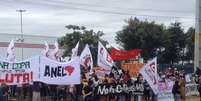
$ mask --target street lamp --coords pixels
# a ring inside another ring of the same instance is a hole
[[[21,42],[22,54],[22,61],[24,57],[24,55],[23,51],[24,53],[23,48],[23,44],[24,40],[23,35],[23,28],[22,17],[22,13],[27,11],[25,10],[20,9],[15,11],[20,13],[21,29],[21,39],[17,40]]]

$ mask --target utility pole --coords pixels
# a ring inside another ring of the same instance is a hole
[[[196,14],[195,19],[196,17],[195,22],[196,20],[195,25],[195,41],[194,56],[194,73],[196,71],[196,67],[197,68],[201,69],[201,42],[200,38],[201,32],[201,0],[196,0]]]
[[[18,9],[20,10],[15,10],[20,13],[20,17],[21,31],[21,39],[18,40],[21,42],[22,54],[21,58],[23,61],[24,57],[24,53],[23,44],[24,40],[23,33],[23,28],[22,15],[23,12],[26,12],[26,10]]]

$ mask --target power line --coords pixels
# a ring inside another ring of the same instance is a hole
[[[110,6],[110,7],[103,5],[102,5],[98,4],[100,5],[94,4],[81,3],[75,2],[63,1],[55,0],[57,1],[53,0],[44,0],[47,1],[55,3],[69,4],[74,5],[78,5],[92,7],[102,7],[106,8],[119,9],[129,10],[136,11],[147,11],[162,12],[169,12],[184,13],[189,13],[193,11],[182,11],[170,10],[166,10],[152,9],[148,8],[150,9],[146,9],[132,8],[128,8],[118,7],[114,7]]]
[[[57,3],[57,4],[53,2],[46,2],[45,0],[45,2],[42,0],[44,2],[36,2],[24,0],[21,0],[28,3],[34,3],[38,5],[39,4],[44,6],[45,5],[51,6],[53,7],[57,7],[69,9],[76,10],[85,11],[99,13],[113,14],[120,15],[130,15],[130,16],[132,15],[140,17],[140,16],[143,17],[148,17],[163,18],[178,18],[176,19],[180,18],[191,19],[197,19],[193,17],[177,16],[172,16],[156,15],[144,15],[133,13],[120,12],[116,11],[109,11],[97,9],[91,9],[76,7],[73,6],[75,5],[71,5],[71,7],[70,7],[64,4],[67,4],[65,3]]]
[[[188,19],[197,19],[194,17],[178,16],[173,16],[157,15],[145,15],[133,13],[124,12],[114,11],[103,10],[97,9],[89,9],[81,7],[75,7],[75,4],[77,5],[81,5],[90,6],[90,4],[75,3],[70,2],[66,3],[68,2],[61,3],[63,2],[59,3],[55,3],[55,1],[52,2],[51,0],[47,0],[47,1],[40,0],[40,2],[29,1],[25,0],[20,0],[23,1],[25,3],[38,5],[45,6],[55,7],[69,9],[73,10],[77,10],[91,12],[99,13],[108,14],[123,15],[135,16],[140,17],[145,17],[160,18],[164,18],[164,19],[168,18],[168,19],[172,18],[177,19],[181,18]],[[11,3],[8,4],[12,4],[11,1],[6,1]],[[71,6],[66,6],[69,5]],[[153,9],[148,9],[151,10]],[[97,4],[96,6],[98,6]]]

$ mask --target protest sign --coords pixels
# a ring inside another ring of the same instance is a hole
[[[29,59],[27,59],[26,60],[19,62],[9,62],[4,60],[0,60],[0,84],[3,83],[7,83],[5,84],[10,85],[27,84],[32,84],[33,82],[33,80],[37,80],[37,74],[34,73],[38,73],[39,65],[39,57],[37,56]]]
[[[40,71],[39,80],[42,82],[49,84],[65,85],[76,84],[80,84],[80,76],[81,78],[80,71],[80,62],[79,58],[73,58],[71,61],[67,62],[59,62],[55,61],[43,56],[41,56],[40,59]]]
[[[116,94],[121,94],[126,93],[134,95],[143,95],[144,87],[145,86],[141,83],[139,83],[137,84],[129,85],[129,86],[126,84],[100,84],[95,88],[95,92],[97,95],[101,95]]]

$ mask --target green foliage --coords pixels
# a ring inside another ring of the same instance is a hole
[[[101,39],[101,37],[105,34],[101,31],[95,32],[92,30],[87,30],[86,27],[83,26],[69,25],[65,27],[69,30],[72,30],[72,32],[66,33],[66,35],[60,38],[59,41],[60,46],[64,48],[65,49],[64,56],[63,54],[64,58],[66,56],[71,56],[72,52],[70,51],[74,48],[78,41],[80,42],[79,47],[78,55],[79,54],[81,54],[81,52],[87,43],[90,47],[90,49],[92,53],[94,61],[96,61],[97,51],[98,40],[99,41],[101,41],[105,46],[107,43],[108,42]]]
[[[165,37],[166,43],[163,45],[165,49],[163,53],[162,54],[162,58],[163,56],[162,61],[164,63],[172,63],[170,64],[178,63],[178,62],[183,60],[184,55],[185,41],[185,36],[184,31],[181,27],[181,23],[175,22],[176,23],[171,23],[171,25],[167,28],[166,39]]]
[[[173,23],[168,27],[167,28],[162,25],[154,23],[155,22],[141,21],[136,18],[131,18],[125,22],[128,24],[124,26],[122,30],[118,31],[116,37],[116,42],[126,50],[135,49],[135,48],[142,49],[142,57],[146,60],[147,60],[156,56],[158,57],[158,59],[159,63],[172,64],[176,64],[180,62],[187,61],[189,61],[193,59],[194,45],[194,30],[195,29],[191,28],[185,33],[181,26],[181,23],[177,22]]]
[[[194,47],[195,33],[195,29],[191,27],[191,29],[190,27],[186,33],[186,51],[187,51],[185,56],[185,60],[191,62],[189,61],[193,61],[194,57]]]
[[[150,58],[155,57],[158,53],[159,50],[162,49],[163,39],[164,30],[164,26],[162,25],[155,24],[155,22],[150,22],[150,23],[147,21],[140,21],[136,18],[130,18],[127,22],[128,25],[124,26],[122,31],[117,32],[117,34],[116,39],[117,43],[124,47],[126,49],[124,50],[136,49],[134,48],[142,49],[142,55],[146,60]]]

